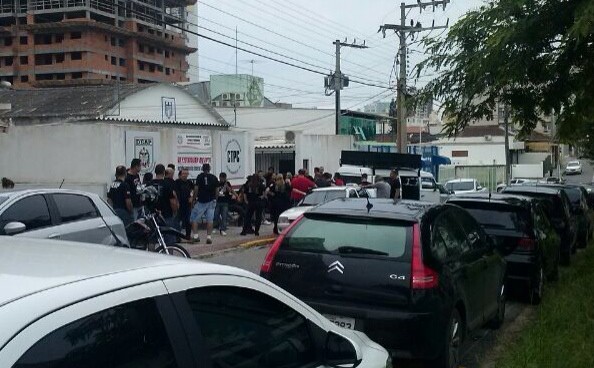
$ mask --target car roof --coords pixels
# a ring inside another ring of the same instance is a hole
[[[508,205],[513,206],[529,206],[531,202],[536,202],[538,199],[525,196],[500,193],[485,193],[478,192],[476,193],[472,193],[457,195],[449,198],[448,201],[457,204],[465,202],[470,203],[491,203]]]
[[[96,196],[96,193],[87,192],[76,190],[69,189],[47,188],[42,188],[38,189],[25,189],[15,190],[1,191],[0,196],[8,196],[9,198],[13,198],[18,197],[35,194],[50,194],[61,193],[76,194],[90,196]]]
[[[151,273],[160,273],[157,269],[192,264],[195,273],[213,273],[232,270],[239,271],[229,267],[222,266],[174,257],[170,257],[137,250],[132,250],[109,246],[52,240],[23,238],[19,237],[0,236],[0,291],[0,307],[33,294],[64,285],[112,274],[130,271],[141,272],[149,279]]]
[[[374,198],[369,200],[362,198],[340,198],[320,205],[305,213],[305,217],[320,215],[340,215],[358,217],[378,218],[399,220],[412,221],[416,221],[431,208],[439,206],[433,203],[407,200],[378,199]],[[369,202],[373,207],[368,211],[367,206]]]
[[[522,185],[520,186],[509,186],[504,189],[502,193],[533,193],[538,194],[557,195],[563,190],[562,186],[554,187],[550,185]]]
[[[343,191],[349,188],[358,189],[358,187],[356,186],[348,186],[350,187],[344,186],[332,186],[328,187],[315,188],[311,191],[315,192],[324,191]]]
[[[468,178],[461,178],[457,179],[453,179],[446,182],[447,185],[447,183],[462,182],[472,182],[476,181],[476,179]]]

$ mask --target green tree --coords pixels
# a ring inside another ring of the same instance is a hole
[[[425,39],[424,44],[430,56],[417,66],[417,76],[428,69],[436,73],[436,77],[423,88],[418,99],[435,98],[442,101],[445,115],[450,118],[445,127],[445,133],[454,134],[476,119],[491,118],[497,101],[507,103],[510,108],[510,119],[525,133],[532,131],[542,116],[556,114],[560,138],[565,141],[574,141],[593,130],[594,116],[594,0],[493,0],[477,9],[469,12],[450,29],[446,37]]]

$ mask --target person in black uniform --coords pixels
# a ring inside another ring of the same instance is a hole
[[[131,162],[130,169],[128,169],[126,176],[125,181],[128,186],[130,190],[130,197],[132,202],[133,210],[133,219],[136,220],[140,214],[140,212],[142,205],[140,196],[137,191],[137,189],[141,183],[140,175],[139,174],[141,170],[141,162],[139,158],[134,158]]]
[[[292,189],[290,184],[286,183],[282,175],[278,175],[275,179],[275,182],[270,185],[267,189],[266,193],[269,198],[271,205],[271,215],[274,225],[273,232],[276,236],[279,234],[278,229],[278,222],[280,214],[291,207],[291,201],[290,196]]]
[[[167,225],[176,229],[175,222],[175,216],[179,207],[179,205],[175,191],[173,186],[169,180],[165,180],[165,166],[159,163],[155,168],[155,178],[152,182],[151,185],[156,188],[159,194],[156,208],[164,218]],[[164,240],[167,245],[174,244],[177,238],[173,235],[164,235]]]
[[[133,220],[133,207],[131,199],[131,191],[128,185],[125,181],[126,177],[126,167],[121,165],[116,168],[115,176],[116,180],[111,185],[107,196],[108,202],[112,207],[117,216],[121,219],[125,226],[128,226]]]
[[[193,184],[188,180],[189,175],[189,171],[186,169],[181,169],[178,174],[178,178],[175,182],[175,188],[179,203],[178,219],[180,223],[182,231],[186,230],[185,231],[187,237],[189,238],[191,235],[191,227],[190,218],[192,195]]]
[[[262,215],[264,204],[264,197],[266,188],[258,175],[259,174],[254,174],[246,184],[243,189],[244,199],[247,206],[247,212],[245,217],[243,230],[239,235],[246,235],[251,227],[251,220],[255,213],[255,227],[254,232],[255,236],[259,236],[259,231],[262,221]]]

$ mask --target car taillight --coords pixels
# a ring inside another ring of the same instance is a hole
[[[261,267],[260,274],[266,273],[270,272],[272,268],[272,264],[277,253],[286,235],[294,227],[300,222],[303,217],[303,214],[295,220],[278,236],[270,249],[267,254],[263,263]]]
[[[531,251],[535,249],[535,242],[533,239],[525,237],[526,238],[522,238],[518,239],[517,244],[517,248],[515,249],[527,251]]]
[[[438,287],[439,281],[437,272],[427,266],[423,263],[422,246],[420,236],[420,228],[418,223],[413,226],[412,262],[411,260],[411,289],[430,289]]]

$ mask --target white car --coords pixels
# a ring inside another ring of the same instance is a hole
[[[291,366],[334,367],[344,364],[366,368],[391,367],[391,361],[385,349],[373,342],[363,333],[339,327],[287,292],[252,273],[231,267],[110,247],[48,240],[0,237],[0,322],[0,360],[2,367],[202,367],[278,367]]]
[[[446,190],[447,190],[456,194],[469,193],[485,191],[485,190],[476,179],[460,178],[462,179],[457,179],[451,180],[446,182],[445,186]]]
[[[515,178],[511,180],[510,181],[510,186],[517,186],[531,183],[535,183],[539,182],[535,179],[519,178]],[[504,183],[501,183],[497,185],[496,190],[497,192],[501,192],[501,191],[508,186]]]
[[[580,161],[569,161],[565,169],[565,173],[566,175],[577,174],[581,175],[582,173],[582,165]]]
[[[126,234],[124,225],[111,208],[97,195],[93,193],[72,190],[58,189],[36,189],[32,190],[25,190],[0,192],[0,235],[12,235],[18,237],[57,239],[109,245],[116,245],[115,235],[118,239],[120,244],[129,244]]]
[[[374,189],[365,190],[357,186],[349,185],[345,186],[340,186],[317,188],[307,195],[304,198],[298,205],[285,211],[279,216],[278,227],[279,231],[282,231],[290,225],[295,220],[304,213],[318,205],[339,198],[356,198],[368,196],[372,198],[376,196],[376,190]]]

